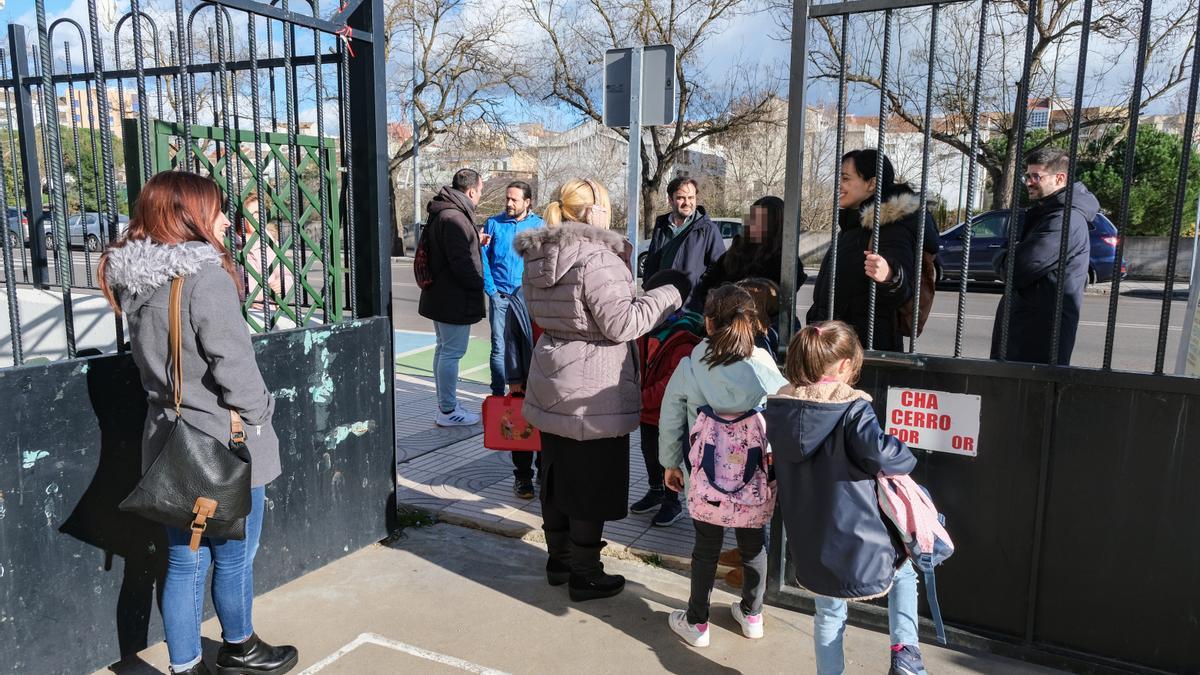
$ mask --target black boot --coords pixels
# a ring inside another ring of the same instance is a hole
[[[600,559],[600,552],[607,543],[602,541],[595,545],[581,545],[571,541],[570,546],[570,557],[571,571],[569,579],[570,598],[576,602],[611,597],[620,593],[624,588],[625,580],[623,576],[606,574]]]
[[[224,642],[218,653],[217,662],[219,675],[282,675],[292,669],[298,661],[298,652],[294,646],[272,646],[262,641],[256,634],[252,634],[249,639],[241,643]]]
[[[546,566],[547,582],[552,586],[559,586],[568,582],[571,574],[569,533],[565,530],[561,531],[555,531],[545,530],[548,558]]]
[[[175,675],[211,675],[211,671],[206,666],[203,661],[200,661],[186,671],[170,671]]]

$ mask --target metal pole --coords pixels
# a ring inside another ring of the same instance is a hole
[[[784,194],[790,196],[785,200],[782,262],[780,274],[781,299],[779,333],[781,346],[790,343],[796,320],[796,274],[800,232],[802,220],[802,183],[803,179],[807,73],[808,69],[808,36],[810,3],[806,0],[796,0],[793,4],[791,49],[788,91],[787,147]],[[840,163],[835,170],[840,172]],[[835,250],[829,255],[837,255]]]
[[[44,237],[42,231],[42,219],[41,180],[37,155],[36,127],[34,122],[28,51],[24,26],[10,23],[8,30],[17,116],[22,170],[28,215],[28,227],[33,286],[43,291],[49,287],[48,263]]]
[[[414,202],[413,206],[414,244],[419,240],[421,225],[419,165],[419,129],[416,86],[419,70],[417,52],[417,32],[416,15],[414,10],[412,42],[412,72],[413,76],[412,97],[412,124],[413,144],[412,161],[413,195]]]
[[[640,179],[641,173],[641,139],[642,135],[641,118],[642,58],[644,49],[640,46],[634,46],[631,51],[630,106],[628,157],[627,212],[627,236],[633,247],[630,259],[636,275],[637,268],[639,232],[638,228]]]

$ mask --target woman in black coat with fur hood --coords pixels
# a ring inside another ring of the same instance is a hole
[[[854,326],[863,347],[883,351],[899,351],[903,349],[903,336],[898,329],[898,311],[912,299],[916,282],[916,252],[920,228],[920,196],[907,185],[895,182],[895,172],[889,159],[883,157],[883,194],[879,222],[879,255],[871,254],[874,222],[874,199],[876,188],[877,152],[874,148],[850,151],[843,157],[841,166],[840,227],[836,250],[830,250],[823,260],[814,290],[813,304],[807,315],[808,324],[833,318]],[[936,253],[939,246],[939,236],[932,217],[926,213],[925,252]],[[868,345],[869,291],[871,283],[877,288],[873,345]],[[830,267],[834,254],[837,260],[835,297],[832,318],[829,311]]]

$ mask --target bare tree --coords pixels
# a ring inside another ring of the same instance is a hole
[[[643,231],[648,230],[661,191],[675,161],[703,140],[761,121],[768,115],[774,69],[768,65],[738,64],[728,70],[738,76],[713,75],[706,72],[713,55],[706,52],[707,43],[735,17],[757,10],[758,3],[741,0],[702,0],[682,6],[670,0],[525,0],[526,13],[543,35],[543,60],[550,66],[548,73],[532,72],[525,90],[563,104],[584,118],[601,123],[603,53],[608,48],[665,43],[675,44],[677,57],[676,82],[679,94],[674,125],[647,130],[639,141],[643,171],[640,208]],[[629,139],[627,130],[618,130],[623,138]]]
[[[1025,114],[1027,102],[1015,100],[1021,72],[1027,11],[1034,12],[1035,32],[1031,55],[1029,99],[1052,97],[1062,109],[1057,92],[1059,75],[1071,74],[1072,88],[1076,47],[1082,23],[1082,3],[1078,0],[996,0],[988,19],[990,26],[984,45],[984,65],[980,87],[985,132],[997,141],[981,144],[978,161],[990,180],[993,209],[1006,205],[1010,201],[1019,154],[1016,141],[1018,115]],[[934,62],[934,105],[946,122],[934,126],[933,137],[963,153],[969,153],[977,32],[980,21],[977,4],[944,5]],[[1090,108],[1069,113],[1080,115],[1082,128],[1126,127],[1131,87],[1114,94],[1113,78],[1136,54],[1141,11],[1137,4],[1121,0],[1096,0],[1091,25],[1094,46],[1098,39],[1119,47],[1097,61],[1095,45],[1089,71]],[[1187,76],[1197,11],[1195,3],[1174,2],[1154,16],[1148,44],[1147,68],[1141,105],[1143,109],[1168,96]],[[900,33],[914,33],[922,38],[893,67],[887,93],[892,110],[901,121],[916,127],[922,127],[929,49],[927,13],[901,13],[898,22]],[[877,16],[852,18],[851,40],[845,47],[849,83],[880,91],[880,23]],[[836,20],[819,19],[817,32],[825,38],[811,56],[817,78],[836,79],[843,50]],[[1070,127],[1048,133],[1034,147],[1063,143]]]

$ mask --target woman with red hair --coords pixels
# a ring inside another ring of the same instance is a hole
[[[271,424],[274,402],[262,378],[239,307],[240,276],[223,242],[229,223],[222,211],[222,194],[213,180],[185,172],[163,172],[150,179],[139,194],[127,232],[100,258],[100,287],[114,310],[128,320],[133,358],[139,370],[148,405],[142,443],[143,473],[160,453],[175,422],[174,383],[169,376],[168,305],[172,278],[182,277],[182,413],[191,425],[218,439],[230,438],[230,410],[241,414],[251,457],[252,510],[246,519],[244,540],[204,537],[198,550],[190,550],[190,532],[167,525],[169,565],[160,603],[172,673],[209,674],[202,660],[200,630],[204,585],[210,565],[215,565],[211,590],[224,641],[216,659],[219,671],[249,674],[282,674],[294,667],[299,657],[294,646],[272,646],[258,639],[252,627],[253,563],[261,531],[266,484],[281,473],[277,436]]]

